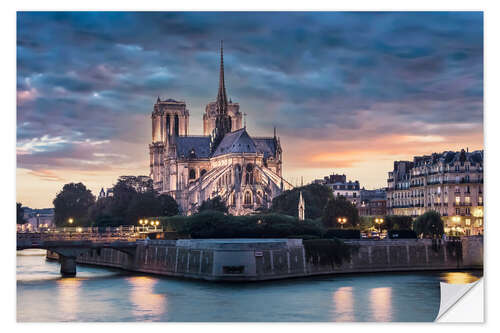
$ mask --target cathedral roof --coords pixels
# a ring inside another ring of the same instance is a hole
[[[277,146],[276,145],[276,140],[272,137],[263,137],[259,138],[253,138],[254,143],[255,142],[257,149],[257,151],[264,154],[264,158],[268,158],[276,155]]]
[[[193,157],[198,158],[206,158],[210,157],[210,136],[177,136],[176,139],[176,143],[177,153],[178,157],[185,158]],[[194,150],[194,155],[192,154]]]
[[[240,129],[226,134],[223,139],[217,147],[213,155],[214,156],[218,156],[226,154],[237,153],[254,153],[258,152],[256,145],[252,138],[247,134],[245,127]]]

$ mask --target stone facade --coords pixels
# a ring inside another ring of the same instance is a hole
[[[150,152],[150,175],[157,191],[171,195],[178,203],[183,214],[193,214],[203,201],[219,195],[228,206],[231,214],[238,215],[247,214],[261,207],[268,208],[273,198],[292,186],[282,178],[282,151],[280,140],[275,131],[273,137],[251,137],[242,125],[242,114],[239,109],[239,104],[228,100],[225,87],[222,45],[219,79],[219,87],[216,101],[207,104],[203,118],[203,136],[189,135],[189,112],[185,102],[171,99],[163,100],[158,98],[152,114],[152,142],[149,146]]]
[[[388,173],[387,204],[388,214],[417,216],[431,210],[439,212],[445,222],[445,232],[469,235],[483,234],[483,151],[470,152],[462,150],[458,152],[448,151],[441,153],[435,153],[429,156],[416,156],[413,161],[395,161],[393,170]]]

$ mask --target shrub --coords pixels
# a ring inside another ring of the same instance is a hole
[[[315,239],[313,240],[304,240],[303,242],[307,261],[313,264],[326,265],[330,265],[333,269],[335,265],[341,266],[344,260],[351,261],[352,252],[357,250],[356,246],[346,244],[338,239]]]
[[[417,234],[412,230],[390,230],[388,233],[388,238],[393,239],[415,239],[417,238]]]
[[[359,239],[361,238],[361,234],[360,230],[350,229],[328,229],[324,235],[324,238],[329,238],[350,239]]]
[[[429,211],[419,216],[414,222],[413,230],[419,235],[426,237],[439,238],[443,236],[444,230],[443,222],[439,213],[435,211]]]

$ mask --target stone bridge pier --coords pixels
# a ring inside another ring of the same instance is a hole
[[[135,245],[126,247],[119,246],[105,246],[93,245],[95,246],[85,247],[78,246],[70,247],[62,247],[60,246],[48,247],[47,250],[58,254],[59,258],[60,265],[60,270],[61,276],[66,277],[72,277],[76,276],[76,270],[77,258],[83,254],[97,249],[98,251],[103,248],[111,248],[124,253],[132,257],[135,255],[135,251],[136,249]],[[131,259],[130,262],[134,262]]]
[[[72,277],[76,276],[76,258],[82,254],[86,252],[90,251],[90,248],[72,248],[70,247],[66,248],[62,248],[58,247],[56,248],[49,248],[48,250],[56,253],[59,255],[60,269],[61,276],[66,277]]]

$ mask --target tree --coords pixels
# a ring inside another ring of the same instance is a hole
[[[382,229],[389,230],[409,230],[411,229],[413,220],[411,216],[395,215],[389,215],[385,217],[384,218],[384,222],[381,226]]]
[[[124,223],[128,225],[132,225],[136,224],[139,219],[146,217],[158,217],[162,215],[162,208],[160,200],[155,194],[154,192],[145,192],[147,193],[142,193],[135,196],[130,203],[130,204],[126,211]]]
[[[95,199],[90,190],[86,188],[84,184],[80,183],[70,183],[64,185],[62,190],[57,195],[53,201],[54,207],[54,221],[57,226],[63,226],[68,225],[69,218],[74,220],[73,225],[79,225],[81,226],[89,224],[88,212],[89,208],[95,203]]]
[[[159,198],[161,209],[161,216],[174,216],[179,214],[179,208],[177,203],[175,199],[171,196],[167,194],[162,194],[157,197]]]
[[[439,213],[435,211],[428,211],[417,218],[414,222],[413,230],[420,236],[425,237],[440,238],[444,233],[444,228],[443,221]]]
[[[222,200],[220,196],[217,196],[211,199],[208,199],[202,202],[198,209],[198,213],[200,213],[204,211],[216,211],[221,212],[226,214],[228,213],[228,209],[226,205]]]
[[[285,191],[281,194],[273,199],[270,211],[275,213],[288,215],[298,217],[298,206],[300,191],[302,193],[305,203],[305,216],[309,219],[316,219],[321,217],[324,209],[329,200],[333,197],[332,191],[327,186],[319,184],[311,184]]]
[[[343,196],[335,197],[329,200],[325,208],[322,220],[323,224],[326,228],[337,228],[341,226],[338,222],[337,218],[346,218],[347,220],[346,224],[354,228],[359,222],[359,217],[357,208],[349,201]]]
[[[17,218],[17,224],[23,224],[27,222],[24,217],[24,210],[22,207],[22,203],[18,202],[17,204],[16,202]]]

